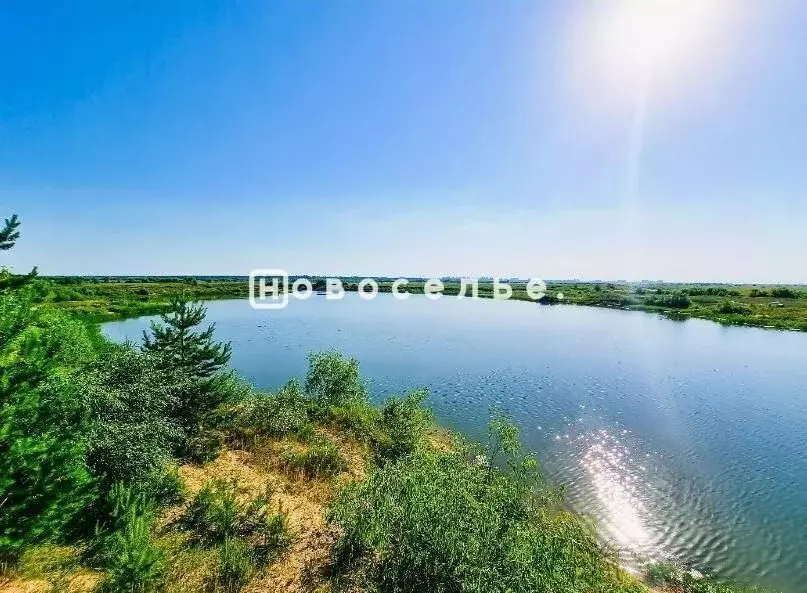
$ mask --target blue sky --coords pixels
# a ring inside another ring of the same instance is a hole
[[[795,0],[761,2],[741,19],[726,19],[719,34],[674,71],[659,67],[649,88],[634,189],[630,176],[638,93],[622,80],[603,80],[582,23],[597,1],[457,0],[402,1],[320,0],[197,2],[3,2],[0,10],[0,214],[20,213],[24,238],[0,263],[20,269],[36,265],[49,274],[245,274],[254,267],[283,267],[296,274],[475,275],[770,282],[807,282],[807,35],[807,10]]]

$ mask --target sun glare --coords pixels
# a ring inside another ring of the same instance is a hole
[[[586,64],[586,77],[617,90],[626,86],[645,85],[656,80],[667,83],[681,76],[688,78],[699,69],[710,64],[730,40],[739,3],[735,0],[612,0],[586,3],[585,12],[579,15],[572,34],[573,59],[577,65]]]

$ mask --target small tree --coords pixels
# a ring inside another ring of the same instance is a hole
[[[10,219],[5,219],[3,227],[0,231],[0,251],[7,251],[13,248],[17,240],[20,236],[19,227],[21,224],[17,215],[13,214]],[[31,281],[37,274],[37,268],[35,267],[26,275],[14,275],[4,268],[0,268],[0,293],[7,291],[8,289],[17,288]]]
[[[366,387],[361,379],[358,360],[346,357],[337,351],[314,352],[308,355],[309,367],[305,383],[305,389],[308,395],[318,404],[325,407],[341,404],[352,401],[364,401],[367,397]]]
[[[185,378],[173,416],[182,428],[187,438],[180,452],[185,456],[202,460],[210,459],[216,455],[223,439],[219,426],[222,422],[219,413],[220,406],[232,399],[232,390],[220,372],[231,357],[231,344],[214,341],[215,323],[202,331],[196,329],[206,317],[206,309],[201,303],[188,301],[183,298],[176,298],[171,301],[169,312],[161,316],[162,325],[152,322],[150,335],[144,331],[143,351],[156,356],[162,367]]]
[[[215,342],[214,338],[215,324],[211,324],[204,332],[195,330],[206,318],[207,309],[201,303],[188,301],[181,297],[172,299],[169,312],[160,317],[164,325],[152,322],[150,327],[152,335],[144,331],[144,339],[143,350],[158,355],[166,366],[184,373],[190,378],[200,380],[209,379],[228,363],[231,356],[231,344]]]
[[[36,273],[36,268],[28,276],[16,276],[0,267],[0,566],[14,561],[25,544],[59,540],[92,497],[92,479],[85,465],[85,444],[82,438],[87,419],[80,401],[70,387],[69,377],[93,356],[92,338],[86,326],[57,312],[37,308],[31,290],[10,290],[28,282]],[[11,250],[19,236],[19,220],[15,214],[0,227],[0,251]]]

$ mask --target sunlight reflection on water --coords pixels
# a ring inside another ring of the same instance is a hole
[[[581,460],[582,465],[592,483],[595,495],[606,513],[600,520],[607,526],[609,531],[621,548],[647,550],[651,548],[653,539],[648,527],[650,513],[641,497],[643,479],[640,474],[641,468],[634,467],[629,463],[632,458],[629,448],[616,437],[604,429],[581,436],[582,440],[586,441],[586,448]]]

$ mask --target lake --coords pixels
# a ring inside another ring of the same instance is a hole
[[[696,568],[726,578],[774,587],[788,593],[804,592],[807,570],[807,334],[723,326],[703,320],[673,321],[645,313],[564,305],[543,307],[532,303],[447,297],[433,301],[419,295],[402,302],[384,294],[369,302],[350,292],[341,302],[315,296],[278,311],[254,311],[245,300],[210,302],[208,319],[216,323],[218,339],[233,341],[232,366],[260,388],[275,389],[293,376],[304,377],[307,351],[335,348],[359,359],[375,400],[426,385],[431,391],[427,402],[441,424],[482,440],[492,410],[506,411],[521,428],[524,445],[537,452],[547,477],[568,486],[568,502],[577,510],[591,515],[629,564],[634,557],[675,558],[690,561]],[[103,331],[114,340],[139,339],[150,318],[105,323]]]

